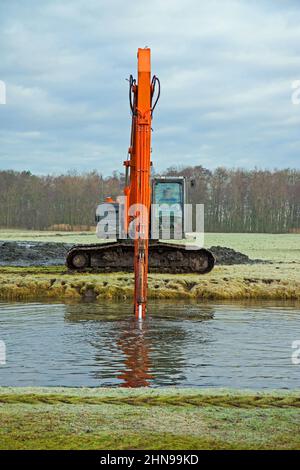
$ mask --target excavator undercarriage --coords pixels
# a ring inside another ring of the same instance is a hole
[[[73,271],[114,272],[133,272],[134,245],[131,241],[121,241],[87,245],[77,245],[70,249],[67,255],[66,262],[68,268]],[[154,241],[149,243],[149,271],[153,273],[190,273],[205,274],[209,272],[213,269],[215,260],[213,254],[209,251],[203,248],[197,248],[180,244]]]

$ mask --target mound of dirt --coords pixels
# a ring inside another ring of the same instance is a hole
[[[32,266],[48,266],[61,265],[65,264],[65,259],[67,251],[73,246],[72,244],[49,242],[40,242],[0,241],[0,266],[21,266],[25,267]],[[246,255],[230,248],[218,246],[213,246],[210,248],[216,259],[216,264],[221,265],[246,264],[251,264],[261,262],[261,260],[252,260]]]
[[[212,252],[216,260],[216,264],[222,265],[245,264],[249,264],[260,263],[263,261],[258,259],[252,260],[246,255],[233,249],[227,247],[217,246],[213,246],[208,249]]]
[[[65,259],[66,253],[72,245],[70,244],[47,242],[13,242],[7,241],[1,242],[0,240],[0,266],[42,266],[61,265],[65,263]]]

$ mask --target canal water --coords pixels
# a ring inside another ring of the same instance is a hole
[[[257,389],[295,389],[300,387],[300,365],[293,364],[292,356],[300,358],[294,342],[300,340],[300,305],[289,303],[248,303],[236,304],[162,302],[150,303],[148,318],[142,325],[133,320],[131,303],[79,303],[75,304],[49,303],[17,303],[0,303],[0,342],[6,346],[6,364],[0,364],[0,386],[116,386],[127,387],[150,386],[168,386],[227,387]]]

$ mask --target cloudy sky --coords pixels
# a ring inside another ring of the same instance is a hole
[[[121,171],[129,143],[130,119],[126,77],[136,71],[136,52],[138,47],[150,46],[152,50],[152,69],[162,82],[162,94],[153,121],[153,159],[155,168],[160,171],[172,165],[202,165],[211,169],[218,166],[253,168],[269,168],[300,167],[300,107],[291,103],[292,82],[300,79],[300,4],[298,0],[247,0],[140,0],[136,2],[116,0],[0,0],[0,79],[7,84],[7,105],[0,105],[0,169],[29,170],[38,174],[64,172],[70,170],[86,171],[97,169],[107,176],[114,170]]]

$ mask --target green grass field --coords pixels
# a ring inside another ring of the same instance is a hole
[[[186,389],[106,389],[8,388],[0,388],[0,449],[248,449],[300,449],[300,395],[295,393],[263,393]]]
[[[251,258],[256,259],[262,259],[276,261],[292,261],[296,258],[300,264],[300,234],[269,234],[225,233],[205,233],[205,247],[219,245],[229,247],[246,254]],[[41,241],[50,242],[48,241],[67,243],[96,243],[100,241],[93,232],[59,232],[12,230],[0,230],[0,240],[21,241]]]
[[[45,231],[23,230],[16,230],[12,229],[8,230],[4,229],[5,230],[0,230],[0,240],[17,241],[37,241],[50,242],[75,243],[95,243],[99,241],[94,232],[65,232]]]

